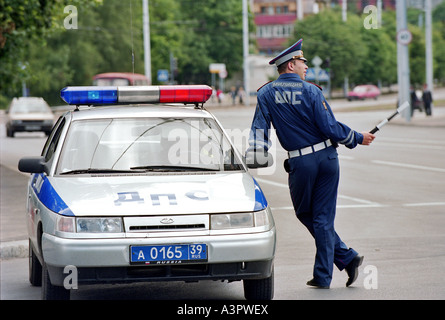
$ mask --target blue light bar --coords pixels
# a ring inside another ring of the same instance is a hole
[[[61,90],[60,94],[62,99],[67,103],[71,105],[80,105],[103,104],[109,104],[118,102],[118,91],[117,87],[109,86],[82,86],[78,87],[67,87]]]

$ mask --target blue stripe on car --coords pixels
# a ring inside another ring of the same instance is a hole
[[[38,175],[43,181],[39,189],[36,188],[34,181],[38,180],[36,176],[33,182],[32,186],[38,197],[41,203],[51,210],[62,215],[67,216],[75,216],[71,210],[59,195],[51,184],[47,177],[43,174]]]
[[[267,208],[267,201],[259,185],[255,179],[253,177],[255,192],[255,202],[254,211],[265,210],[263,209]]]

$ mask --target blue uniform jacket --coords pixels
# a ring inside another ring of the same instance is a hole
[[[304,148],[321,142],[330,139],[352,149],[359,143],[363,142],[363,135],[353,130],[344,124],[336,120],[332,111],[321,91],[317,86],[304,81],[296,74],[287,73],[280,75],[278,79],[267,84],[258,90],[257,105],[251,128],[249,140],[249,149],[263,148],[268,151],[270,144],[269,135],[272,122],[282,147],[288,151]]]

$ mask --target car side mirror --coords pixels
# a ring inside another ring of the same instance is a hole
[[[271,154],[263,149],[260,149],[256,150],[250,150],[246,152],[245,159],[248,168],[252,169],[263,168],[271,166],[274,162],[273,157]]]
[[[23,172],[32,173],[40,173],[47,172],[47,162],[46,164],[45,159],[42,155],[38,157],[26,157],[19,160],[18,167],[19,171]]]

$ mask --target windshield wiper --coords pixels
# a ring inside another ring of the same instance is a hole
[[[197,167],[183,166],[163,165],[148,165],[146,166],[139,166],[129,168],[131,169],[142,169],[148,171],[158,171],[162,172],[179,171],[219,171],[219,169],[209,168]]]
[[[102,168],[104,169],[94,168],[89,168],[87,169],[77,169],[60,173],[61,175],[76,174],[89,174],[89,173],[93,174],[104,173],[104,174],[111,173],[133,173],[136,171],[132,170],[122,170],[110,169]]]

